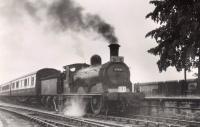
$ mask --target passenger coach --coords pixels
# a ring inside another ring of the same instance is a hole
[[[42,92],[52,91],[50,92],[53,93],[57,94],[57,86],[54,85],[59,85],[59,81],[60,71],[50,68],[45,68],[29,74],[28,74],[13,80],[3,84],[0,87],[0,95],[3,96],[21,96],[25,97],[34,96],[40,96]],[[47,83],[52,82],[54,83],[49,84]],[[51,89],[46,89],[50,87]],[[53,78],[54,76],[55,78],[55,79]],[[51,81],[48,80],[51,79]]]

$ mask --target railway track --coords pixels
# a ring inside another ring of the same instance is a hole
[[[85,117],[89,118],[98,119],[103,119],[113,121],[117,121],[121,123],[128,124],[132,124],[140,126],[149,127],[198,127],[200,126],[200,122],[196,121],[182,120],[177,118],[173,118],[157,117],[148,116],[140,115],[127,115],[127,117],[121,117],[111,116],[107,116],[101,115],[95,116],[91,114],[89,114]]]
[[[29,120],[35,122],[40,125],[46,127],[125,127],[125,125],[124,124],[116,123],[112,123],[104,121],[83,118],[81,117],[70,117],[55,113],[56,112],[50,112],[36,109],[19,106],[13,105],[0,105],[0,110],[3,110],[14,114]],[[139,127],[134,125],[130,127]]]
[[[174,116],[170,117],[157,116],[153,116],[137,115],[128,115],[129,117],[142,119],[154,121],[161,122],[172,123],[182,125],[190,126],[199,127],[200,125],[200,121],[191,120],[187,119],[181,119],[177,117],[172,117]]]
[[[41,126],[56,127],[126,127],[124,126],[131,127],[189,127],[189,125],[194,125],[191,127],[198,127],[200,126],[200,122],[196,121],[180,120],[182,119],[170,118],[158,117],[139,115],[128,115],[128,117],[122,117],[110,116],[100,115],[96,116],[91,114],[88,114],[84,117],[70,117],[59,114],[55,112],[45,111],[37,109],[20,106],[12,105],[1,105],[0,103],[0,110],[4,110],[15,114],[41,125]]]

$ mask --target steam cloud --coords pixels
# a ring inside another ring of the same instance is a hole
[[[65,102],[65,107],[63,113],[64,111],[64,115],[69,116],[74,116],[79,117],[85,115],[86,102],[84,102],[83,98],[79,97],[74,97],[72,98],[68,101]]]
[[[39,23],[45,20],[53,29],[53,31],[57,32],[58,31],[65,31],[86,32],[96,32],[110,43],[117,43],[118,39],[115,35],[114,28],[109,24],[104,21],[100,16],[87,13],[84,13],[83,8],[76,4],[71,0],[8,0],[7,5],[1,6],[0,8],[4,7],[4,12],[6,15],[10,15],[10,19],[14,17],[15,23],[17,18],[20,19],[24,12],[33,18]],[[5,8],[9,8],[9,10],[7,9]]]

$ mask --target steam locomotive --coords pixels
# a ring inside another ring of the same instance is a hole
[[[95,114],[98,114],[103,112],[106,113],[112,110],[112,111],[122,113],[120,112],[125,112],[131,107],[138,106],[141,100],[144,96],[139,93],[132,93],[132,84],[130,80],[130,71],[128,66],[124,62],[124,58],[118,55],[120,45],[116,44],[109,44],[110,52],[110,61],[103,64],[101,62],[101,57],[98,55],[93,55],[91,58],[91,65],[84,63],[78,63],[64,66],[64,72],[51,68],[44,68],[35,72],[28,74],[13,80],[0,86],[0,95],[3,96],[15,98],[21,102],[26,102],[32,100],[33,98],[39,100],[43,105],[48,106],[53,106],[55,110],[62,108],[63,102],[68,100],[75,96],[82,97],[87,104],[88,110]]]

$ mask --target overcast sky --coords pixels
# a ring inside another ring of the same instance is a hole
[[[0,3],[0,76],[0,83],[5,82],[17,77],[45,67],[55,68],[61,70],[64,65],[80,62],[84,62],[89,63],[90,57],[94,54],[99,54],[105,62],[109,60],[109,53],[108,44],[105,39],[102,38],[94,32],[78,32],[71,30],[66,30],[60,31],[55,28],[55,29],[48,25],[50,21],[45,16],[45,9],[47,5],[39,4],[38,0],[31,0],[28,4],[23,0],[1,0]],[[156,64],[158,57],[152,55],[147,53],[148,49],[156,45],[153,39],[149,38],[145,38],[145,34],[158,26],[150,20],[144,19],[147,13],[153,10],[154,6],[149,4],[149,0],[74,0],[77,6],[81,6],[83,9],[83,13],[97,14],[108,23],[112,25],[115,29],[115,32],[121,46],[119,55],[124,56],[125,60],[131,71],[131,81],[135,83],[136,82],[163,81],[168,80],[183,79],[183,72],[178,72],[173,68],[169,68],[166,72],[160,73]],[[189,78],[193,78],[192,76],[193,72],[187,75]],[[34,11],[34,9],[39,9],[39,11]],[[33,8],[30,3],[34,4]],[[27,12],[27,4],[29,8]]]

